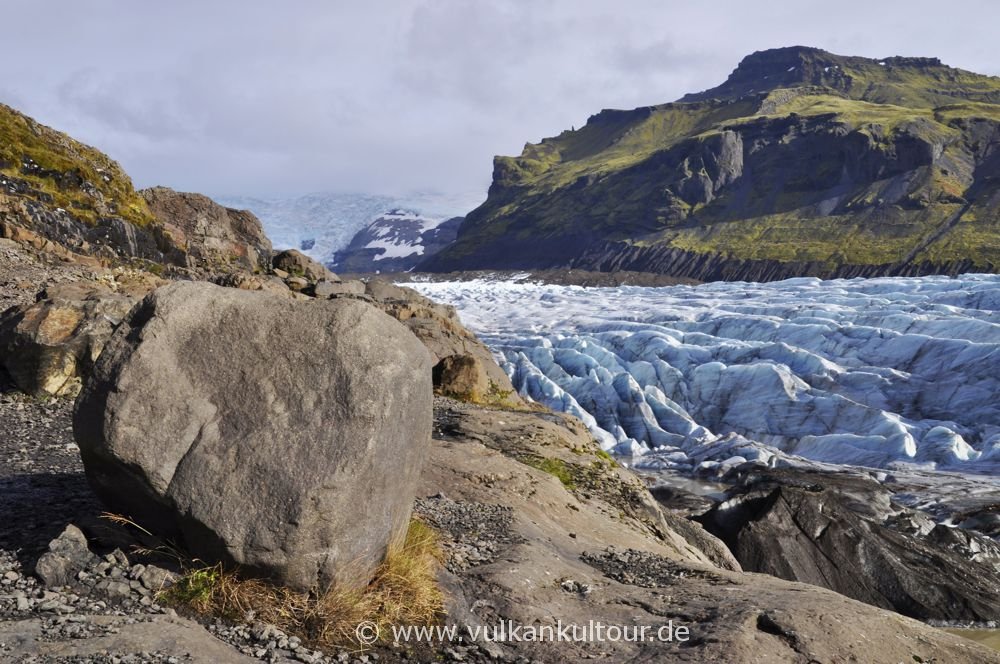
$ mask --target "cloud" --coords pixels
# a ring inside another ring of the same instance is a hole
[[[876,3],[844,0],[834,7],[825,2],[780,0],[768,3],[625,0],[615,3],[592,0],[401,0],[362,4],[340,0],[298,0],[286,3],[240,1],[137,3],[125,0],[51,1],[44,3],[15,3],[5,9],[7,48],[17,66],[7,68],[0,99],[119,158],[140,186],[159,184],[212,193],[269,194],[331,189],[394,193],[429,188],[447,192],[484,191],[489,182],[493,154],[518,153],[525,142],[556,134],[606,107],[628,108],[667,101],[720,83],[742,57],[753,50],[796,43],[823,47],[837,52],[878,57],[895,54],[939,56],[949,64],[988,73],[1000,72],[992,31],[1000,12],[989,0],[954,0],[948,12],[971,20],[941,22],[939,4],[924,1]]]

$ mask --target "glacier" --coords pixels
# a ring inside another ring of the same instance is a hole
[[[709,474],[749,462],[770,465],[803,461],[893,469],[1000,472],[1000,275],[937,277],[831,280],[804,278],[768,283],[720,282],[692,286],[591,288],[494,279],[406,284],[432,299],[455,306],[464,322],[489,345],[521,394],[552,408],[579,416],[605,449],[626,458],[633,466]]]

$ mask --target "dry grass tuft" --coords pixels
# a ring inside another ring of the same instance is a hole
[[[391,633],[389,625],[429,625],[437,623],[443,615],[443,597],[436,580],[441,554],[437,533],[415,518],[410,524],[404,543],[389,553],[368,586],[355,590],[334,588],[322,595],[298,592],[257,579],[243,578],[219,565],[189,570],[177,583],[162,594],[162,599],[176,606],[189,607],[201,615],[244,621],[250,615],[255,620],[272,624],[317,646],[363,648],[369,646],[358,641],[355,632],[357,625],[365,620],[375,623],[383,636]]]

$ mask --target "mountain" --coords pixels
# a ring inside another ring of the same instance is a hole
[[[404,272],[412,270],[420,261],[434,254],[454,241],[463,217],[455,217],[447,219],[425,217],[416,212],[396,209],[380,216],[356,234],[346,248],[335,253],[330,264],[332,270],[349,273],[374,272]]]
[[[259,270],[269,264],[271,247],[258,219],[248,212],[224,208],[206,197],[159,188],[137,191],[120,165],[101,152],[51,128],[45,126],[7,106],[0,104],[0,236],[41,247],[70,261],[110,264],[136,263],[141,266],[158,265],[198,271]]]
[[[496,157],[488,200],[466,217],[455,244],[423,262],[419,269],[432,271],[569,267],[596,270],[638,270],[695,278],[768,280],[803,275],[826,277],[997,271],[1000,258],[1000,79],[951,68],[932,58],[887,58],[883,60],[839,56],[814,48],[792,47],[758,52],[745,58],[722,86],[669,103],[627,111],[605,110],[591,117],[585,126],[526,146],[519,157]]]
[[[463,214],[483,201],[480,193],[463,193],[455,195],[444,195],[437,192],[419,191],[402,196],[361,193],[320,192],[298,196],[276,197],[246,196],[225,196],[217,199],[226,205],[250,210],[261,219],[276,248],[295,248],[322,262],[331,264],[336,262],[335,254],[348,246],[356,235],[380,217],[394,210],[418,210],[421,216],[444,219]]]

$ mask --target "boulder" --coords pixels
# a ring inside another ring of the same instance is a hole
[[[292,291],[301,292],[309,286],[309,281],[302,277],[293,276],[286,279],[285,282]]]
[[[366,293],[378,307],[407,326],[424,344],[431,353],[435,364],[450,356],[467,355],[475,358],[486,375],[486,389],[497,398],[491,400],[494,405],[510,407],[521,407],[525,404],[519,397],[508,376],[497,363],[492,353],[472,332],[462,325],[454,307],[437,303],[411,289],[395,285],[383,279],[372,279],[366,285]],[[443,389],[439,383],[434,383],[439,390]],[[438,377],[443,374],[436,372]]]
[[[306,255],[294,249],[289,249],[276,254],[272,260],[272,266],[294,277],[304,278],[312,283],[322,280],[337,282],[341,280],[323,265]]]
[[[154,291],[135,308],[112,337],[75,405],[74,430],[89,481],[111,510],[128,516],[158,536],[178,540],[195,558],[231,564],[297,589],[364,584],[390,547],[405,535],[417,481],[430,438],[432,413],[431,361],[424,347],[405,328],[367,303],[347,299],[298,301],[274,294],[225,288],[205,283],[176,283]]]
[[[268,291],[289,296],[291,292],[287,284],[281,279],[274,276],[255,274],[244,271],[238,271],[226,274],[214,276],[210,281],[218,285],[227,287],[253,291]]]
[[[443,358],[434,368],[433,377],[435,386],[442,394],[463,400],[481,403],[488,400],[492,394],[490,381],[485,367],[480,359],[470,354],[457,354]]]
[[[67,526],[61,534],[49,544],[48,551],[39,558],[35,565],[35,573],[48,588],[55,588],[65,586],[75,581],[78,573],[86,568],[97,558],[89,549],[86,537],[80,529],[71,524]]]
[[[0,362],[18,388],[32,395],[74,395],[79,391],[81,378],[88,374],[107,340],[138,299],[128,295],[114,292],[97,284],[67,283],[51,287],[40,293],[36,302],[30,305],[13,307],[0,315]]]
[[[366,290],[365,284],[360,281],[354,280],[335,282],[324,280],[317,281],[312,291],[315,297],[320,298],[330,298],[338,296],[361,296],[365,294]]]

